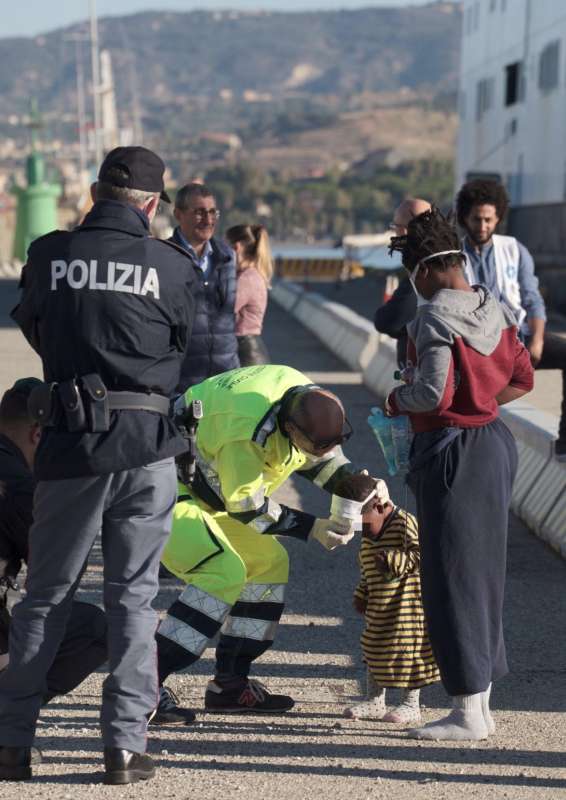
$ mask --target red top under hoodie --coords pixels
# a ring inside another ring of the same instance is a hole
[[[420,307],[416,318],[409,326],[408,360],[417,365],[412,383],[395,388],[387,398],[394,414],[408,414],[415,433],[449,427],[480,427],[492,421],[498,416],[497,396],[509,385],[529,391],[533,388],[533,371],[528,352],[518,338],[515,318],[510,310],[496,300],[484,286],[475,286],[471,292],[445,289],[438,292],[430,302]]]

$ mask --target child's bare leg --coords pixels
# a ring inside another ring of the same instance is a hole
[[[408,689],[404,691],[400,704],[389,711],[382,717],[382,721],[400,724],[416,723],[420,722],[421,718],[419,699],[420,699],[420,689]]]
[[[349,718],[358,719],[369,718],[376,719],[380,719],[386,711],[385,700],[385,688],[380,686],[375,680],[367,666],[367,682],[366,699],[344,710],[344,716]]]

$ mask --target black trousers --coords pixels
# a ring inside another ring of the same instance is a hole
[[[459,430],[443,447],[441,437],[426,433],[416,434],[413,446],[412,465],[408,481],[416,496],[421,556],[420,562],[422,598],[430,640],[445,689],[451,696],[481,692],[508,671],[502,625],[508,520],[512,486],[517,466],[517,452],[512,434],[498,418],[487,426]]]
[[[264,341],[260,335],[244,335],[237,337],[238,347],[238,353],[241,367],[257,365],[270,363],[270,357]]]

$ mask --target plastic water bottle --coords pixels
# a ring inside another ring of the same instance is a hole
[[[398,471],[392,425],[392,418],[386,417],[381,409],[373,407],[367,421],[377,439],[385,459],[389,475],[394,476]]]
[[[392,437],[394,446],[396,466],[398,470],[402,470],[408,468],[409,464],[410,440],[409,422],[408,417],[404,416],[390,418]]]

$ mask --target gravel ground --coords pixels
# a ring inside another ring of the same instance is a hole
[[[177,800],[245,797],[249,800],[324,798],[355,800],[368,797],[420,800],[469,797],[522,800],[566,797],[564,675],[566,671],[564,563],[512,518],[510,525],[509,572],[505,625],[512,673],[493,690],[497,734],[488,742],[468,745],[410,741],[400,729],[377,722],[344,720],[343,708],[360,695],[363,674],[358,643],[361,624],[351,607],[351,593],[357,578],[355,545],[330,555],[317,546],[288,541],[292,567],[288,604],[274,648],[259,661],[255,674],[273,689],[291,693],[298,701],[292,713],[278,717],[204,715],[202,711],[204,687],[214,667],[210,650],[190,674],[169,680],[183,702],[198,710],[197,724],[183,729],[152,728],[148,747],[160,765],[157,780],[122,788],[103,786],[97,718],[103,673],[92,676],[72,695],[51,703],[42,714],[36,743],[44,750],[44,761],[29,784],[3,784],[0,797],[11,800],[107,798],[173,798]],[[266,339],[275,360],[291,363],[342,395],[357,434],[347,448],[352,458],[375,474],[384,474],[383,463],[364,423],[369,407],[376,402],[353,373],[347,371],[310,336],[275,307],[269,310]],[[2,361],[2,386],[6,386],[10,375],[34,371],[31,356],[12,331],[2,330],[3,348],[17,356],[17,362]],[[323,514],[327,508],[325,496],[307,483],[297,481],[279,495],[289,502]],[[82,596],[100,602],[100,554],[95,550],[82,587]],[[425,719],[433,719],[448,702],[440,686],[424,689]],[[164,611],[181,587],[173,581],[164,583],[156,604]],[[405,491],[399,478],[389,482],[396,501],[405,504]]]

